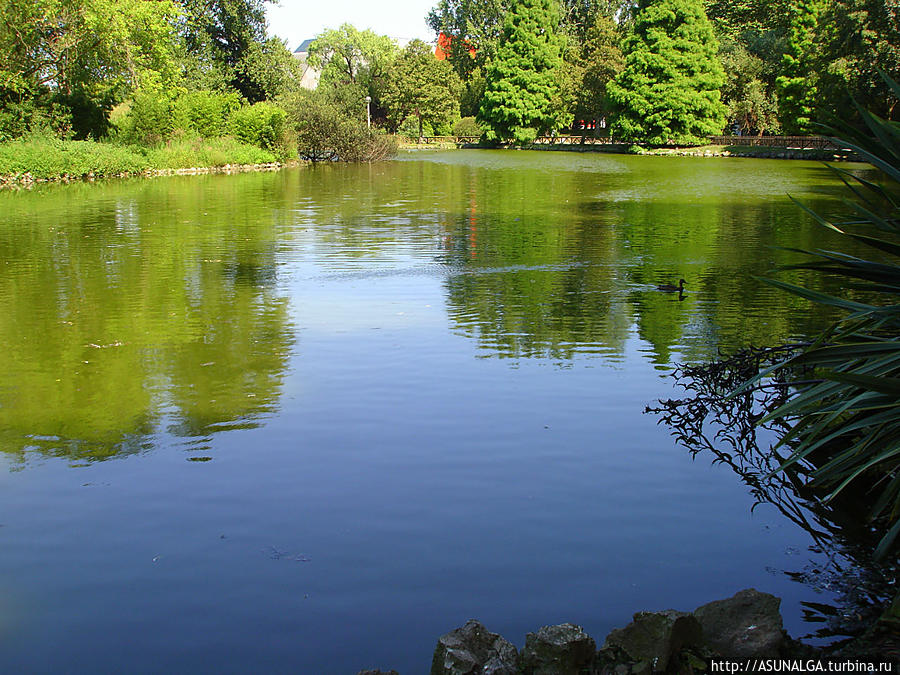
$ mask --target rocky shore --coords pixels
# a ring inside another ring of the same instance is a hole
[[[67,183],[81,181],[92,182],[96,180],[111,178],[154,177],[177,175],[226,174],[266,171],[276,171],[290,165],[298,165],[298,161],[288,164],[276,162],[261,164],[229,164],[218,166],[182,168],[172,169],[153,169],[137,172],[125,172],[109,175],[90,172],[83,175],[65,175],[49,178],[38,178],[27,172],[0,176],[0,187],[29,187],[42,183]]]
[[[502,636],[492,632],[475,619],[440,637],[435,648],[430,675],[649,675],[653,673],[693,673],[724,672],[726,662],[731,672],[751,672],[751,666],[773,665],[773,672],[827,671],[835,659],[855,659],[854,664],[866,661],[874,663],[877,672],[880,663],[889,664],[890,671],[881,666],[881,672],[896,672],[900,666],[900,652],[894,652],[892,639],[886,641],[870,634],[867,648],[860,649],[858,641],[843,651],[823,651],[792,639],[783,628],[779,597],[747,588],[728,599],[711,602],[689,612],[671,610],[636,613],[631,623],[610,633],[600,647],[581,627],[570,623],[542,627],[536,632],[527,634],[522,651]],[[398,675],[397,671],[362,670],[357,675]],[[863,672],[858,668],[842,672]],[[755,671],[762,672],[768,668],[757,667]]]

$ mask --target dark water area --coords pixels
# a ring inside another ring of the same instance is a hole
[[[5,672],[263,672],[352,673],[367,666],[425,673],[437,636],[475,617],[521,646],[525,632],[565,620],[578,623],[599,640],[640,610],[692,608],[750,586],[782,596],[786,626],[795,637],[810,632],[799,603],[834,599],[825,585],[795,583],[786,573],[828,565],[828,554],[810,549],[810,536],[766,504],[752,511],[753,499],[729,469],[685,452],[644,406],[675,391],[667,374],[676,362],[698,363],[747,345],[771,345],[814,333],[834,317],[753,278],[799,257],[780,248],[847,248],[790,201],[788,194],[826,214],[841,212],[840,183],[822,164],[768,160],[638,157],[529,152],[460,151],[410,154],[386,164],[305,168],[274,173],[170,178],[56,186],[0,194],[0,492],[0,668]],[[684,297],[655,288],[685,278]],[[826,280],[782,275],[828,291]]]

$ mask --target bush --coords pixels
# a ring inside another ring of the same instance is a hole
[[[366,123],[348,117],[338,104],[322,95],[314,92],[299,92],[281,100],[287,112],[291,127],[295,133],[299,156],[312,162],[327,161],[344,161],[351,162],[384,160],[392,156],[397,152],[397,144],[395,139],[367,128]]]
[[[174,106],[172,99],[168,94],[158,90],[138,90],[132,99],[130,109],[121,119],[117,128],[119,137],[127,142],[132,142],[148,144],[158,143],[169,138],[175,129]]]
[[[452,134],[455,136],[480,137],[483,131],[476,121],[474,117],[463,117],[454,124],[452,128]]]
[[[206,138],[221,136],[226,133],[229,119],[240,107],[240,99],[236,92],[189,91],[181,95],[174,104],[175,128],[192,131]]]
[[[72,117],[70,109],[49,97],[38,98],[34,97],[12,100],[12,94],[0,88],[0,143],[13,140],[35,132],[46,132],[62,138],[72,136]]]
[[[273,150],[278,149],[283,138],[286,122],[286,114],[284,110],[276,105],[268,102],[260,102],[255,104],[237,109],[232,114],[228,124],[228,129],[237,139],[264,149]]]

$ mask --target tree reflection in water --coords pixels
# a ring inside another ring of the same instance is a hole
[[[748,348],[708,364],[678,366],[672,376],[686,392],[685,398],[662,400],[644,411],[655,414],[670,429],[673,437],[695,457],[702,452],[712,454],[713,462],[725,464],[741,479],[755,499],[754,507],[767,503],[777,508],[782,515],[809,533],[814,543],[810,552],[825,554],[828,563],[784,572],[788,577],[819,590],[830,590],[838,596],[837,606],[804,601],[805,620],[822,624],[810,637],[831,638],[857,635],[874,622],[893,595],[898,569],[896,560],[876,565],[871,556],[879,537],[863,524],[867,500],[859,494],[842,493],[839,499],[825,501],[825,495],[808,487],[815,461],[799,461],[781,469],[790,454],[790,443],[779,444],[794,422],[787,418],[766,419],[766,414],[782,405],[787,397],[786,372],[776,366],[796,351],[798,344],[767,348]],[[751,377],[770,369],[768,377],[753,388],[741,388]]]

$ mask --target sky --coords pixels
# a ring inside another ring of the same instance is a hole
[[[425,17],[431,8],[437,4],[437,0],[392,0],[385,2],[374,0],[280,0],[279,5],[267,5],[268,30],[270,34],[286,40],[288,49],[292,51],[305,39],[313,38],[327,28],[337,28],[343,23],[350,23],[360,30],[369,29],[405,42],[416,37],[430,43],[436,37],[425,23]]]

